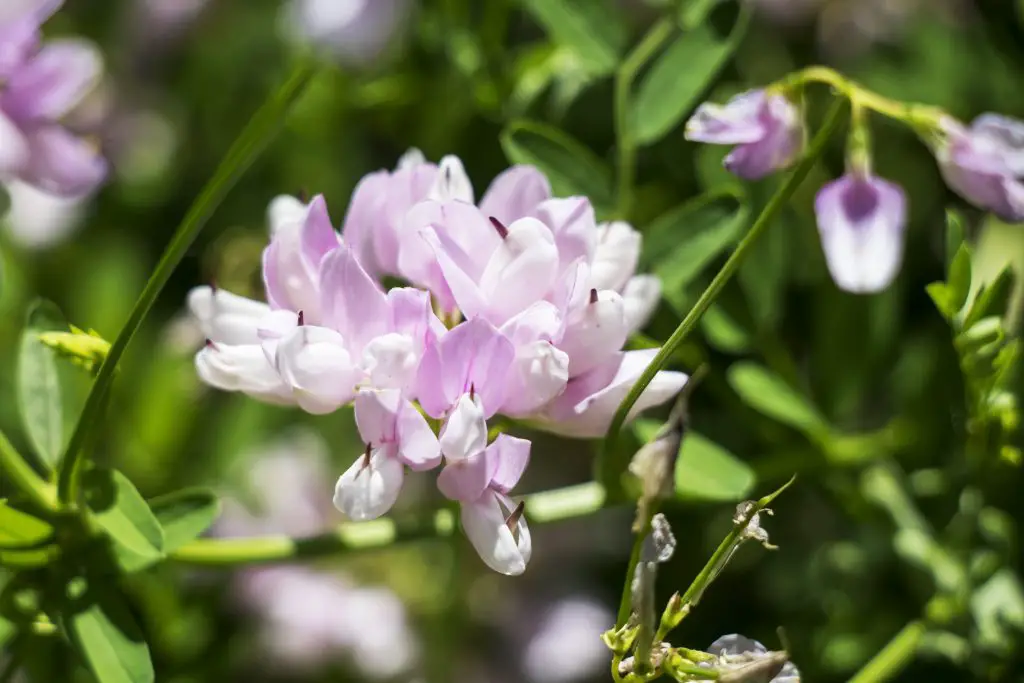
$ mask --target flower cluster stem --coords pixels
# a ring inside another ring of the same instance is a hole
[[[646,388],[696,326],[704,314],[738,270],[744,260],[759,238],[782,210],[824,151],[826,145],[838,126],[844,107],[844,101],[836,101],[812,141],[806,154],[780,189],[776,192],[750,229],[691,309],[635,383],[619,406],[606,434],[598,460],[598,470],[602,481],[614,495],[619,486],[618,477],[623,468],[617,463],[611,463],[611,446],[631,409]]]
[[[638,72],[654,55],[674,33],[676,25],[671,16],[665,16],[656,22],[623,61],[616,72],[614,87],[614,114],[617,138],[618,163],[616,216],[623,219],[628,218],[632,205],[635,174],[637,145],[634,130],[630,96],[633,82]]]
[[[6,472],[17,488],[25,493],[36,505],[45,510],[55,510],[57,506],[56,488],[42,479],[28,464],[3,433],[0,431],[0,469]]]
[[[926,624],[918,619],[908,623],[893,637],[885,647],[881,650],[850,679],[848,683],[881,683],[889,680],[896,676],[912,659],[919,643],[926,630]]]
[[[63,457],[58,480],[57,495],[62,504],[71,505],[77,500],[79,471],[90,433],[97,429],[117,366],[128,345],[143,322],[172,273],[220,203],[273,137],[292,105],[304,91],[315,72],[313,63],[304,61],[297,66],[289,78],[253,117],[232,146],[216,171],[187,213],[134,306],[127,322],[112,345],[97,375]]]

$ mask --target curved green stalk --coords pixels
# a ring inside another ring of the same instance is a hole
[[[923,621],[911,621],[903,627],[889,642],[885,647],[881,650],[850,679],[848,683],[880,683],[892,679],[908,664],[915,654],[918,645],[927,628]]]
[[[611,443],[623,425],[630,410],[657,373],[664,367],[673,353],[693,330],[701,318],[739,268],[749,251],[787,203],[823,152],[826,144],[839,124],[844,106],[844,100],[837,100],[831,109],[824,123],[813,139],[806,154],[780,189],[776,192],[743,239],[692,308],[630,390],[620,405],[608,429],[599,458],[599,470],[602,474],[601,480],[607,486],[615,487],[617,483],[607,469]]]
[[[46,510],[55,510],[57,506],[57,500],[56,491],[53,486],[42,479],[28,464],[3,433],[0,431],[0,470],[5,471],[19,490],[23,492],[38,506]]]
[[[234,143],[210,180],[189,210],[165,251],[134,307],[127,322],[112,345],[97,375],[64,455],[59,473],[57,493],[61,504],[72,504],[77,497],[78,473],[89,434],[98,427],[108,391],[113,381],[118,362],[176,267],[223,199],[261,152],[279,128],[292,105],[303,92],[315,72],[313,63],[304,62],[297,66],[289,78],[256,113]]]

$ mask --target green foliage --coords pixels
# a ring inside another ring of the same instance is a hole
[[[68,584],[65,598],[61,606],[63,627],[70,642],[100,683],[151,683],[156,679],[148,647],[143,639],[141,631],[119,591],[111,584],[77,577]]]
[[[608,0],[520,0],[523,6],[546,30],[554,42],[572,50],[587,71],[596,75],[606,75],[617,67],[626,39],[623,23],[615,10],[614,4]]]
[[[149,500],[149,507],[161,527],[163,534],[163,551],[170,553],[196,538],[210,527],[220,513],[220,501],[212,491],[201,489],[184,489]]]
[[[654,62],[638,85],[631,118],[635,127],[634,133],[639,143],[644,144],[655,142],[673,129],[699,104],[701,96],[708,88],[739,46],[749,23],[752,7],[743,3],[733,26],[727,35],[722,36],[706,17],[696,25],[687,27]]]
[[[115,470],[94,467],[83,475],[83,485],[86,502],[96,523],[109,537],[112,542],[114,554],[121,569],[128,573],[140,570],[162,559],[164,555],[164,534],[160,523],[146,502],[126,476]]]
[[[52,538],[54,531],[52,526],[41,520],[7,505],[5,501],[0,501],[0,550],[11,549],[22,549],[34,547]]]
[[[794,428],[804,433],[813,439],[822,439],[829,432],[829,426],[824,418],[807,398],[765,367],[752,362],[742,361],[730,366],[727,376],[730,385],[747,405],[762,413]]]
[[[24,427],[36,453],[45,464],[52,468],[58,464],[65,444],[65,434],[62,389],[54,352],[42,342],[40,335],[45,332],[66,330],[67,326],[58,308],[50,302],[36,301],[29,310],[20,343],[17,374],[18,380],[18,399]]]

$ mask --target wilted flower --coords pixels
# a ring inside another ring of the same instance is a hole
[[[948,185],[967,200],[981,208],[991,211],[1008,222],[1024,222],[1024,122],[1011,118],[989,113],[977,117],[969,128],[949,117],[942,119],[941,125],[945,138],[936,151],[940,169]]]
[[[854,172],[826,185],[818,192],[815,202],[816,217],[827,265],[833,279],[840,288],[854,293],[868,293],[881,291],[891,283],[897,274],[902,260],[906,219],[906,200],[902,189],[897,185],[865,173]]]
[[[83,196],[93,190],[105,178],[107,166],[95,145],[72,134],[61,123],[61,119],[75,107],[91,89],[101,72],[102,60],[94,46],[84,41],[69,39],[55,40],[40,44],[40,25],[61,6],[60,0],[37,0],[33,2],[15,2],[15,9],[0,14],[0,181],[19,179],[46,192],[67,197]]]
[[[799,155],[802,149],[804,134],[802,116],[796,106],[783,95],[762,90],[752,90],[736,96],[723,106],[711,103],[703,103],[686,124],[685,135],[688,140],[714,144],[737,145],[724,160],[725,167],[737,176],[747,179],[758,179],[789,166]]]
[[[721,636],[708,647],[707,652],[718,657],[718,662],[701,662],[701,666],[715,668],[721,673],[725,672],[730,681],[749,683],[800,683],[800,674],[795,665],[787,660],[784,653],[771,653],[762,643],[737,634]]]
[[[403,157],[396,171],[372,173],[358,184],[340,237],[332,225],[322,196],[305,204],[291,197],[276,198],[270,208],[271,239],[262,259],[267,304],[207,287],[195,288],[188,303],[208,340],[195,359],[200,378],[218,388],[244,392],[267,402],[296,404],[312,414],[329,413],[355,400],[356,423],[367,448],[337,482],[335,504],[352,519],[370,519],[385,513],[396,501],[406,467],[416,470],[436,467],[443,452],[446,466],[438,481],[443,493],[461,502],[463,527],[486,563],[505,574],[522,573],[530,556],[530,536],[521,512],[507,496],[528,460],[529,442],[503,435],[488,446],[488,420],[497,413],[525,419],[556,433],[594,437],[606,431],[618,404],[657,351],[622,352],[627,336],[645,322],[661,294],[656,278],[635,275],[641,236],[626,223],[597,224],[587,198],[551,199],[548,181],[535,167],[515,166],[498,175],[478,204],[462,162],[450,156],[433,166],[414,150]],[[681,372],[659,372],[629,416],[671,398],[687,380]],[[386,274],[416,285],[383,290],[377,278]],[[441,425],[436,438],[419,409]]]

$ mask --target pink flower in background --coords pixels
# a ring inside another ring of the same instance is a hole
[[[102,70],[102,60],[95,46],[82,40],[64,39],[41,43],[40,25],[61,6],[61,2],[40,0],[36,2],[15,1],[13,8],[0,13],[0,181],[20,180],[45,192],[66,197],[80,197],[94,190],[106,178],[107,164],[94,144],[75,135],[62,125],[62,120],[94,86]]]
[[[1024,121],[989,113],[977,117],[968,128],[948,117],[941,121],[946,138],[936,152],[940,168],[947,184],[955,191],[976,206],[990,211],[1008,222],[1024,222]]]
[[[524,571],[532,549],[525,521],[507,494],[526,466],[530,442],[502,435],[488,446],[488,420],[497,414],[526,419],[553,432],[586,438],[602,435],[621,400],[657,351],[622,352],[628,335],[644,324],[661,297],[657,278],[636,274],[641,235],[625,222],[598,223],[586,197],[552,198],[548,181],[535,167],[515,166],[498,175],[477,205],[473,187],[459,159],[450,155],[434,166],[415,151],[407,153],[394,172],[381,171],[365,177],[357,186],[340,235],[335,231],[322,196],[306,204],[290,197],[277,197],[268,211],[272,235],[262,261],[267,304],[203,286],[193,291],[188,304],[209,341],[195,359],[200,378],[217,388],[244,392],[267,402],[295,404],[313,414],[327,414],[355,401],[355,420],[366,448],[336,483],[334,504],[352,520],[370,520],[390,510],[399,495],[406,469],[425,470],[447,463],[437,482],[446,496],[461,501],[463,527],[487,565],[513,575]],[[687,381],[684,373],[659,372],[630,415],[670,399]],[[415,286],[383,289],[379,277],[399,277]],[[437,421],[437,436],[419,410]]]
[[[283,18],[284,30],[296,39],[316,45],[343,63],[356,66],[377,60],[397,37],[412,8],[411,0],[292,0],[286,6]]]

